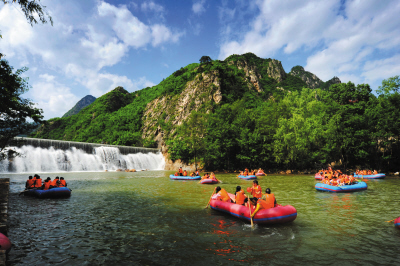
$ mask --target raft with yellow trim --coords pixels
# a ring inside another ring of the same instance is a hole
[[[258,224],[279,224],[291,222],[295,220],[297,216],[297,210],[293,206],[289,205],[282,206],[278,204],[276,207],[268,209],[262,209],[257,212],[253,218],[253,223]],[[251,220],[249,213],[250,213],[249,207],[229,202],[225,202],[215,199],[210,200],[210,205],[213,210],[220,211],[229,214],[245,221],[250,222]],[[233,194],[228,193],[231,198],[235,198]]]

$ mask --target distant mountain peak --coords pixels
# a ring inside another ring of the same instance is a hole
[[[96,100],[96,97],[95,97],[91,95],[88,95],[84,97],[79,101],[77,102],[73,108],[72,108],[61,117],[65,118],[63,117],[68,117],[76,114],[80,112],[80,110],[81,110],[92,103]]]

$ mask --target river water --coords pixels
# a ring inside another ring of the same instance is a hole
[[[368,190],[359,192],[338,194],[315,191],[315,178],[310,175],[270,175],[258,179],[262,189],[270,187],[280,205],[293,205],[299,214],[294,222],[281,225],[256,226],[252,228],[246,222],[205,207],[215,186],[200,184],[196,181],[174,181],[169,179],[170,171],[143,171],[134,173],[116,172],[77,172],[41,174],[41,178],[64,176],[73,193],[70,199],[37,199],[17,195],[23,188],[28,174],[2,174],[0,177],[10,177],[9,236],[13,244],[8,260],[11,265],[228,265],[398,265],[400,261],[400,230],[394,228],[393,223],[384,222],[400,216],[399,206],[400,200],[400,179],[391,177],[381,180],[367,180]],[[234,174],[216,174],[222,182],[220,186],[233,193],[237,185],[247,188],[252,182],[237,179]]]

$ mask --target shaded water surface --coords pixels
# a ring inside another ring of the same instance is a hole
[[[9,237],[14,244],[9,256],[9,265],[188,265],[241,265],[245,264],[258,265],[324,265],[398,265],[400,261],[400,230],[395,230],[393,223],[384,222],[400,216],[398,208],[400,200],[400,179],[387,177],[383,180],[367,180],[368,191],[340,194],[317,192],[314,187],[316,182],[311,175],[298,176],[294,175],[283,176],[273,175],[259,178],[259,182],[264,191],[268,186],[276,196],[278,203],[292,205],[299,211],[295,222],[282,225],[258,226],[252,229],[249,224],[230,216],[205,208],[215,186],[200,184],[196,181],[170,181],[168,171],[146,171],[133,173],[118,172],[62,173],[73,192],[70,199],[36,199],[17,195],[22,191],[27,175],[11,174],[0,176],[11,178],[9,216]],[[221,174],[216,176],[224,183],[219,185],[232,193],[239,184],[244,189],[251,185],[251,181],[238,180],[234,174]],[[41,174],[42,178],[49,176],[53,179],[57,174]]]

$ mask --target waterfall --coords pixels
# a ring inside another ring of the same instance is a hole
[[[114,147],[93,147],[93,153],[89,154],[80,149],[73,147],[66,150],[56,149],[52,146],[48,148],[34,147],[29,145],[25,145],[20,147],[10,147],[22,155],[12,159],[0,161],[0,172],[6,173],[13,172],[27,172],[31,173],[42,172],[82,171],[99,171],[123,169],[150,170],[163,170],[165,165],[164,157],[160,152],[154,153],[150,152],[146,153],[138,153],[122,154],[118,148]]]

